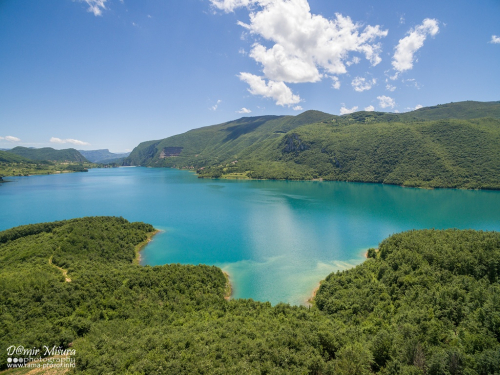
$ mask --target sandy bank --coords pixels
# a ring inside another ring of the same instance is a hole
[[[161,232],[161,230],[156,230],[147,234],[147,239],[144,241],[135,246],[135,257],[133,263],[136,264],[140,264],[141,260],[141,255],[140,253],[147,244],[152,241],[153,236],[157,235],[156,234]]]
[[[233,292],[233,289],[230,280],[230,276],[227,272],[223,271],[223,273],[226,279],[226,283],[224,297],[225,300],[230,300],[232,296]]]

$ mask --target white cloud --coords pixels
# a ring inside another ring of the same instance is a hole
[[[375,110],[374,106],[370,105],[370,106],[364,108],[365,111],[373,111]]]
[[[390,79],[396,79],[398,74],[399,73],[413,68],[413,63],[415,59],[414,54],[422,47],[428,35],[435,36],[439,31],[438,21],[435,19],[424,19],[422,24],[409,31],[408,35],[404,38],[399,40],[392,62],[393,67],[397,72],[394,78]]]
[[[86,145],[90,145],[90,143],[74,139],[62,139],[54,137],[51,137],[50,141],[51,143],[64,144],[68,143],[81,146]]]
[[[13,136],[7,136],[2,139],[4,139],[10,142],[19,142],[22,140],[18,138]]]
[[[350,109],[345,107],[345,105],[343,105],[340,110],[340,115],[343,115],[352,113],[357,111],[358,110],[358,106],[355,106],[351,108]]]
[[[286,105],[288,106],[299,103],[301,100],[298,95],[294,95],[289,87],[283,82],[278,82],[270,80],[267,82],[261,77],[248,73],[240,73],[239,78],[251,87],[247,90],[253,95],[259,95],[270,98],[276,101],[276,104],[282,106]]]
[[[379,104],[381,108],[385,108],[389,107],[394,108],[396,104],[394,99],[390,97],[386,96],[378,96],[377,99],[379,100]]]
[[[411,78],[413,79],[403,79],[402,81],[404,84],[405,82],[408,87],[414,87],[420,90],[421,86],[416,80],[417,79]]]
[[[242,114],[247,114],[252,112],[252,111],[244,107],[242,108],[238,111],[236,112]]]
[[[256,2],[255,0],[211,0],[212,5],[221,10],[223,10],[226,12],[233,12],[235,8],[248,6]]]
[[[380,64],[381,45],[375,41],[387,35],[387,30],[383,30],[378,26],[367,26],[363,28],[361,24],[352,22],[351,18],[337,13],[331,20],[319,15],[312,14],[307,0],[210,0],[213,6],[226,12],[231,12],[240,7],[248,7],[250,19],[249,23],[238,22],[247,32],[256,37],[258,41],[252,46],[249,56],[261,65],[263,74],[266,79],[278,83],[293,83],[318,82],[326,76],[347,73],[348,61],[352,64],[359,61],[359,57],[355,57],[350,60],[350,53],[354,52],[362,54],[373,65]],[[271,46],[264,46],[261,41],[269,42]]]
[[[95,16],[101,16],[102,14],[102,10],[106,9],[106,8],[105,4],[107,0],[80,0],[80,2],[84,2],[88,4],[89,8],[88,7],[88,12],[92,12]]]
[[[351,61],[346,62],[346,65],[349,66],[360,63],[361,61],[360,57],[354,56]]]
[[[303,110],[303,109],[300,105],[296,105],[298,106],[293,107],[293,110],[298,111]]]
[[[0,135],[0,140],[3,140],[4,138],[5,137],[1,137]]]
[[[495,35],[492,35],[492,37],[490,43],[495,44],[500,44],[500,37]]]
[[[419,104],[417,105],[413,108],[408,108],[411,110],[419,110],[417,109],[423,108],[423,106]]]
[[[396,86],[390,85],[392,84],[387,84],[386,87],[387,90],[392,92],[396,90]]]
[[[366,90],[371,90],[372,86],[376,84],[376,79],[368,80],[368,81],[364,78],[360,77],[356,77],[352,82],[351,85],[353,86],[354,90],[358,92],[362,92]]]
[[[338,90],[339,88],[340,90],[341,84],[338,77],[334,76],[329,77],[333,80],[332,86],[333,88]]]
[[[222,101],[219,99],[214,106],[213,106],[208,109],[215,111],[217,110],[218,106]]]

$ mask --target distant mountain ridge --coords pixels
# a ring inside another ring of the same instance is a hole
[[[5,152],[18,155],[23,157],[29,159],[36,161],[43,161],[72,162],[88,162],[88,160],[79,152],[75,149],[72,148],[60,150],[56,150],[52,148],[48,147],[42,148],[28,148],[19,146]]]
[[[362,111],[342,116],[338,116],[316,111],[307,111],[296,116],[270,116],[244,117],[237,120],[192,130],[182,134],[159,140],[144,142],[137,146],[122,164],[156,167],[168,167],[196,169],[200,177],[225,178],[289,179],[303,180],[316,179],[385,183],[421,187],[485,188],[500,189],[500,102],[477,102],[469,101],[428,107],[402,114]]]
[[[85,158],[91,162],[98,163],[104,163],[113,161],[119,159],[128,157],[130,154],[130,152],[124,153],[112,153],[107,149],[102,149],[98,150],[78,150]]]

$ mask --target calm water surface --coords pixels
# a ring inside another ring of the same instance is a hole
[[[164,231],[142,252],[143,264],[154,265],[172,263],[217,265],[230,274],[235,298],[248,298],[275,303],[282,301],[297,304],[304,303],[320,280],[330,273],[362,262],[365,249],[373,247],[390,234],[414,228],[469,228],[487,230],[500,230],[500,191],[424,190],[372,184],[333,182],[237,181],[198,179],[193,173],[168,169],[120,168],[116,169],[95,169],[87,173],[9,178],[13,182],[0,184],[0,230],[24,224],[98,215],[122,216],[131,221],[145,221]]]

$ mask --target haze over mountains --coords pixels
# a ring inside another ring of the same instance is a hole
[[[12,149],[1,149],[1,151],[11,154],[14,154],[26,159],[33,161],[41,161],[74,162],[111,163],[118,161],[123,158],[128,156],[131,153],[111,153],[108,149],[94,150],[77,150],[73,148],[58,150],[48,147],[43,148],[23,147],[18,146]],[[4,159],[7,160],[8,158],[3,152],[2,154]]]
[[[307,111],[297,116],[272,116],[244,117],[237,120],[192,130],[182,134],[159,140],[143,142],[124,160],[123,165],[134,165],[196,169],[201,177],[288,179],[317,179],[384,183],[422,187],[477,188],[500,189],[500,102],[480,102],[468,101],[427,107],[403,114],[364,111],[342,116],[337,116],[317,111]]]
[[[124,158],[130,155],[130,152],[124,153],[112,153],[107,149],[102,149],[98,150],[78,150],[85,158],[91,162],[98,163],[108,163],[118,160],[116,159]]]

